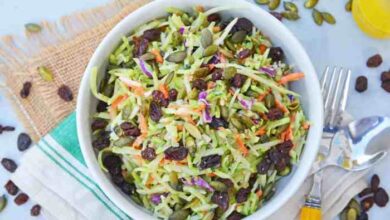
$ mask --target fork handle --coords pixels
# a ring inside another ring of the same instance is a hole
[[[301,213],[300,220],[321,220],[321,210],[320,208],[310,207],[305,205],[301,210]]]

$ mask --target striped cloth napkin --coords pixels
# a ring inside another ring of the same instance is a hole
[[[21,164],[11,178],[16,184],[34,200],[41,205],[46,219],[70,220],[101,219],[107,220],[116,219],[126,220],[131,218],[112,203],[93,180],[86,166],[78,143],[76,127],[76,114],[74,112],[66,118],[54,129],[40,140],[34,147],[27,152],[22,159]]]

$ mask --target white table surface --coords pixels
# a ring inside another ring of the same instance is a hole
[[[283,21],[303,44],[312,60],[319,76],[327,65],[343,66],[352,70],[352,82],[360,75],[366,75],[369,80],[368,90],[361,94],[354,91],[354,83],[352,83],[349,102],[347,109],[355,118],[376,115],[390,116],[390,94],[381,89],[379,77],[382,71],[390,69],[390,40],[374,40],[364,35],[357,27],[350,14],[344,11],[344,1],[321,0],[317,8],[320,10],[333,12],[337,20],[337,26],[324,25],[319,27],[314,24],[311,18],[311,12],[302,8],[301,1],[295,0],[300,8],[300,15],[304,18],[297,22]],[[43,19],[55,21],[62,15],[66,15],[74,11],[89,8],[106,2],[109,0],[59,0],[55,1],[49,0],[0,0],[0,35],[9,34],[22,34],[24,23],[33,22],[38,22]],[[0,158],[9,157],[18,161],[22,155],[16,148],[16,140],[18,133],[24,130],[2,92],[0,94],[0,124],[16,126],[16,132],[0,134]],[[13,202],[13,197],[8,196],[9,202],[7,207],[0,215],[0,220],[40,219],[44,217],[30,217],[30,210],[33,200],[18,208]],[[382,186],[390,193],[390,175],[387,170],[390,166],[390,158],[385,159],[371,172],[379,174],[382,179]],[[382,209],[375,207],[369,212],[370,219],[380,220],[387,219],[390,213],[390,206]],[[376,53],[380,53],[385,61],[379,68],[370,69],[365,66],[367,58]],[[10,174],[0,167],[0,185],[3,186],[8,179]],[[0,194],[5,192],[4,187],[0,188]]]

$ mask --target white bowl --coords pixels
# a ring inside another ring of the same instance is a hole
[[[298,165],[288,177],[282,179],[278,184],[276,193],[272,199],[256,212],[246,219],[265,219],[280,208],[298,189],[303,182],[309,171],[318,151],[322,131],[323,117],[323,105],[317,76],[310,60],[304,49],[291,32],[280,22],[258,6],[243,0],[158,0],[150,3],[130,14],[112,29],[99,45],[92,57],[88,65],[82,80],[77,101],[77,126],[80,145],[87,165],[95,180],[106,194],[117,206],[134,219],[154,219],[150,212],[137,205],[127,197],[117,188],[113,185],[107,175],[99,168],[97,160],[91,144],[91,115],[95,110],[97,101],[90,92],[89,79],[93,67],[99,67],[102,76],[109,54],[116,48],[122,37],[138,26],[156,18],[166,15],[165,8],[173,6],[190,11],[194,5],[202,5],[207,8],[219,6],[233,5],[242,8],[220,12],[224,17],[233,16],[247,17],[266,35],[270,37],[274,44],[282,47],[286,55],[288,63],[294,65],[296,69],[305,73],[306,77],[302,80],[292,84],[291,88],[300,94],[303,108],[308,119],[312,122],[305,147],[301,156],[301,160]]]

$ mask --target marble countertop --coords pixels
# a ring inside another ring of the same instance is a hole
[[[296,22],[284,21],[285,25],[296,35],[308,52],[319,75],[321,75],[324,68],[328,65],[348,68],[352,70],[352,80],[347,110],[353,117],[358,118],[375,115],[390,116],[390,93],[386,93],[380,86],[380,75],[382,71],[390,69],[390,40],[376,40],[368,37],[359,30],[353,20],[351,14],[344,11],[344,5],[346,1],[337,1],[321,0],[317,7],[320,11],[328,11],[335,15],[338,23],[334,26],[325,24],[320,27],[314,24],[311,17],[311,12],[303,8],[301,2],[294,0],[300,7],[300,14],[302,18]],[[31,1],[27,0],[0,0],[0,35],[11,34],[22,34],[24,23],[37,22],[44,19],[53,21],[76,10],[81,10],[103,4],[109,0],[64,0],[60,1],[40,0]],[[23,127],[6,99],[5,94],[0,92],[0,124],[16,126],[16,132],[0,134],[0,158],[9,157],[18,161],[22,155],[17,149],[16,144],[17,135],[23,131]],[[7,208],[0,215],[0,220],[33,219],[44,219],[41,217],[30,217],[30,208],[34,204],[31,200],[25,205],[17,207],[10,196]],[[390,156],[374,168],[367,178],[368,180],[373,173],[378,173],[382,180],[381,185],[390,192],[390,176],[387,170],[390,166]],[[360,74],[368,77],[368,90],[363,93],[358,93],[353,89],[355,80]],[[370,219],[387,219],[390,212],[390,208],[379,208],[375,207],[369,212]],[[384,61],[379,68],[367,68],[365,64],[368,57],[377,53],[381,54]],[[4,185],[10,176],[2,167],[0,173],[0,186]],[[0,194],[6,191],[0,187]]]

